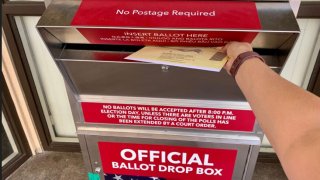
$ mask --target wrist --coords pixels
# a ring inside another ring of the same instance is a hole
[[[264,71],[265,63],[254,57],[249,59],[244,62],[243,63],[239,69],[234,79],[239,85],[240,81],[243,83],[243,81],[248,82],[252,85],[253,84],[255,84],[251,82],[263,71]],[[270,68],[265,68],[268,69]]]
[[[248,60],[259,60],[264,63],[265,63],[264,59],[257,53],[252,51],[246,51],[248,52],[244,52],[238,55],[236,59],[233,62],[229,71],[229,72],[233,78],[235,78],[237,74],[238,71],[244,62]]]

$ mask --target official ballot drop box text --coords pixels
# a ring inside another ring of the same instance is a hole
[[[37,26],[39,32],[64,78],[85,164],[89,178],[96,177],[103,179],[164,179],[171,180],[194,179],[251,179],[253,173],[263,134],[249,105],[234,80],[225,71],[213,72],[156,64],[124,60],[125,57],[147,45],[174,46],[222,46],[230,41],[245,41],[251,43],[255,51],[261,54],[273,71],[280,72],[299,34],[299,28],[288,1],[198,1],[194,0],[182,1],[178,0],[172,1],[133,1],[125,0],[119,1],[109,0],[105,1],[91,0],[54,0],[43,14]]]

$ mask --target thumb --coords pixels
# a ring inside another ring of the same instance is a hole
[[[227,44],[223,47],[222,46],[221,52],[226,53],[227,55],[227,50],[229,46],[229,43]]]

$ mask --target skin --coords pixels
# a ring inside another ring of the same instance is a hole
[[[260,125],[270,142],[278,156],[285,172],[289,179],[306,180],[320,179],[320,98],[304,90],[281,77],[272,70],[257,58],[251,58],[243,63],[240,67],[236,75],[235,80],[248,101]],[[231,42],[222,49],[231,58],[224,67],[228,73],[235,58],[240,54],[247,51],[252,51],[251,45],[247,43]]]

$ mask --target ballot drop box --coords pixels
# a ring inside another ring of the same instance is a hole
[[[222,46],[231,41],[242,41],[251,43],[255,51],[261,54],[270,68],[279,73],[283,67],[299,34],[299,28],[288,1],[242,1],[152,0],[148,1],[142,0],[104,0],[53,0],[37,24],[37,28],[64,78],[81,148],[89,179],[115,179],[119,180],[134,179],[166,180],[199,179],[207,180],[216,179],[226,180],[251,179],[253,173],[263,134],[249,105],[233,78],[226,71],[216,72],[127,60],[123,58],[146,46]]]

